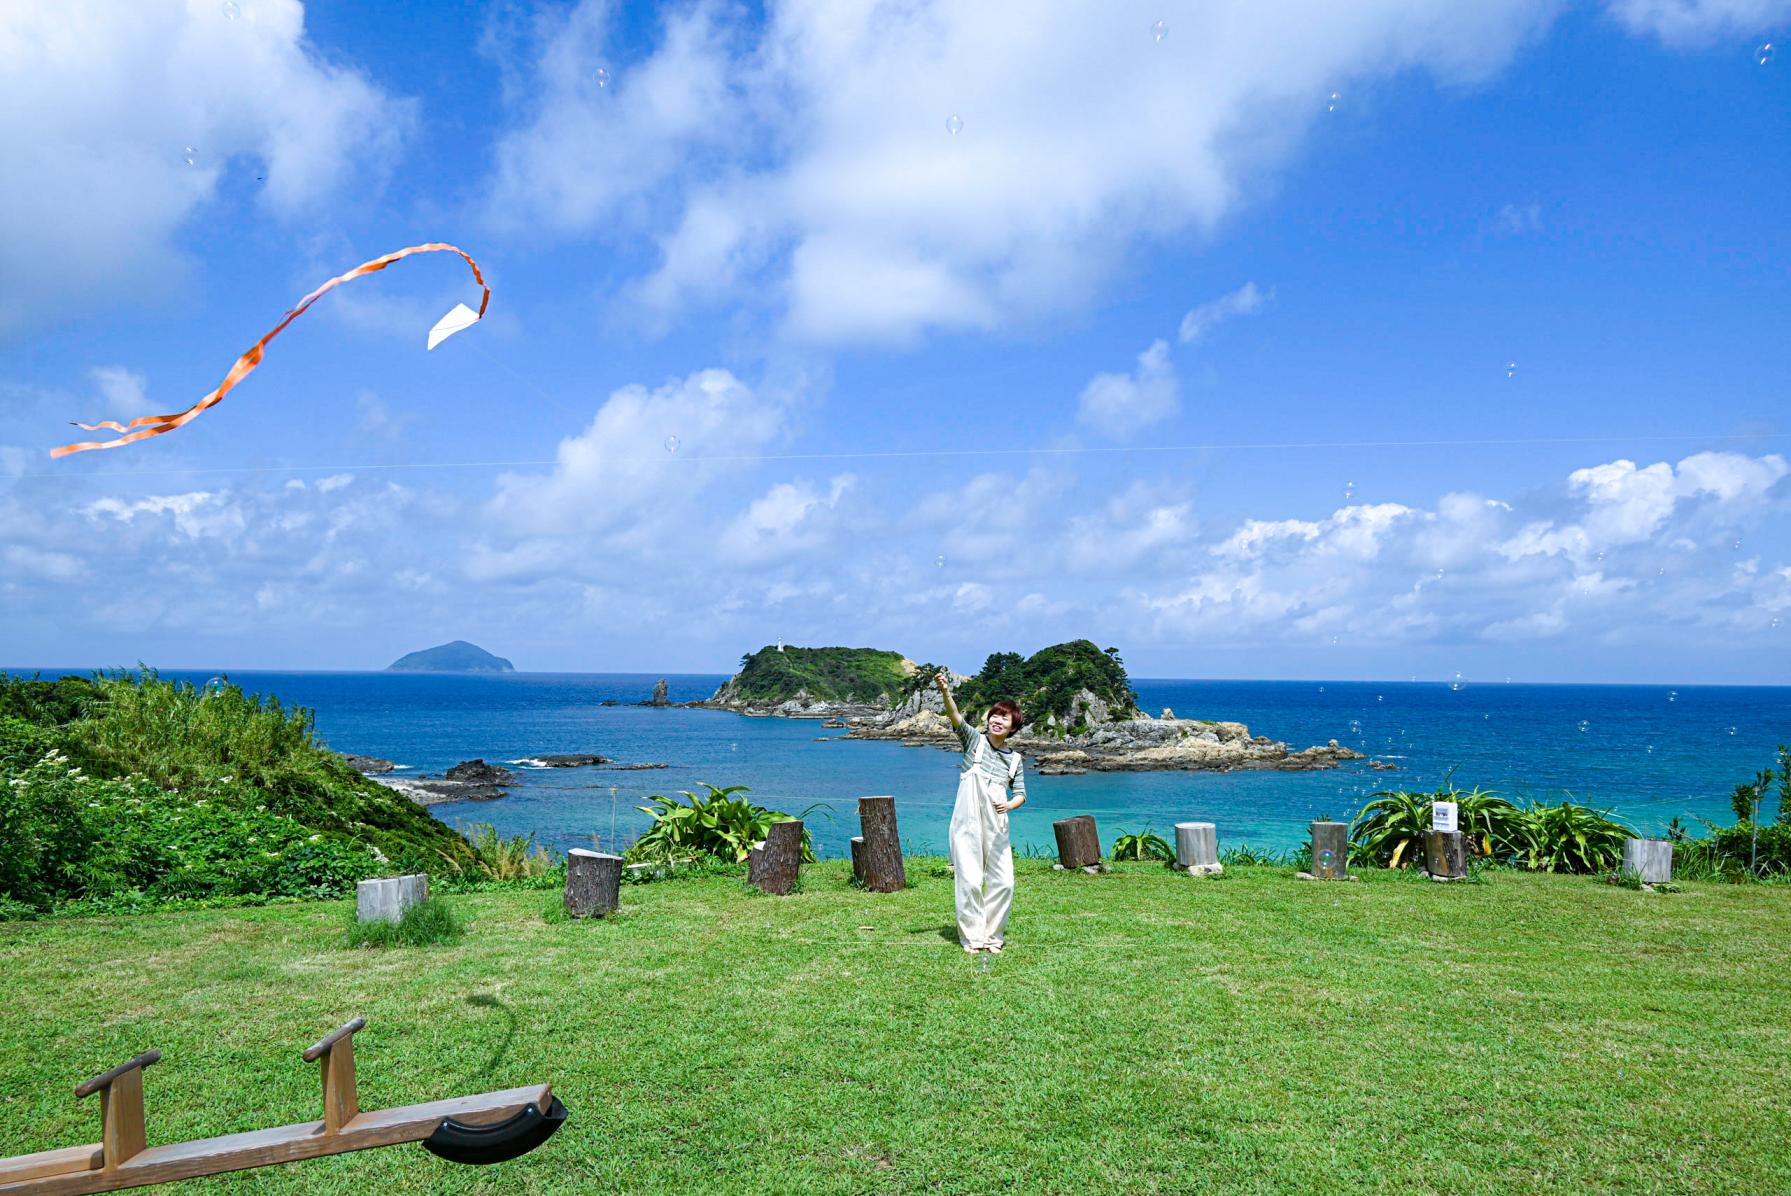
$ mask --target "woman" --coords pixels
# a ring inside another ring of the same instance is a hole
[[[1026,801],[1022,756],[1005,745],[1024,723],[1023,711],[1011,701],[997,701],[989,710],[984,731],[974,728],[961,716],[943,670],[934,677],[944,701],[945,711],[964,748],[960,766],[961,775],[950,827],[950,857],[954,868],[956,912],[960,941],[965,951],[1000,953],[1013,894],[1014,873],[1007,815]]]

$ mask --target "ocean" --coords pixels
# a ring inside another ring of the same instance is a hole
[[[1659,832],[1673,815],[1729,823],[1731,789],[1774,761],[1777,743],[1791,740],[1791,687],[1479,684],[1182,680],[1133,679],[1142,707],[1154,715],[1169,706],[1181,717],[1233,720],[1297,748],[1336,740],[1398,765],[1398,772],[1370,771],[1364,762],[1314,773],[1092,773],[1080,776],[1028,776],[1029,801],[1011,820],[1017,850],[1051,851],[1054,819],[1093,813],[1105,845],[1117,834],[1150,829],[1170,839],[1175,821],[1216,822],[1222,847],[1294,848],[1314,817],[1349,818],[1378,788],[1430,788],[1452,773],[1456,786],[1490,788],[1514,799],[1572,799],[1610,810],[1641,832]],[[397,775],[421,776],[475,757],[502,764],[543,753],[598,753],[621,763],[665,763],[668,768],[648,771],[516,768],[520,781],[503,800],[435,805],[431,811],[453,826],[489,823],[506,835],[530,834],[554,851],[627,841],[649,823],[637,809],[649,795],[743,784],[761,805],[806,816],[820,855],[844,855],[857,828],[855,798],[876,793],[896,796],[902,837],[912,850],[943,853],[956,781],[956,757],[943,750],[844,740],[815,721],[745,717],[722,711],[644,708],[656,675],[287,673],[228,673],[234,684],[315,710],[318,734],[337,750],[387,758],[407,767]],[[722,674],[668,676],[673,702],[708,697],[726,678]],[[203,684],[212,672],[163,671],[163,677]]]

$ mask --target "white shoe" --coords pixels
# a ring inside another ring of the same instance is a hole
[[[990,943],[985,945],[983,949],[993,954],[998,954],[1002,952],[1003,948],[1003,944],[999,943]]]

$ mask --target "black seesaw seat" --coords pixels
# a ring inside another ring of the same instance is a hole
[[[568,1111],[556,1095],[545,1115],[536,1105],[530,1104],[508,1119],[493,1124],[471,1125],[449,1118],[422,1143],[427,1150],[441,1158],[460,1164],[481,1165],[503,1162],[530,1152],[550,1138],[567,1119]]]

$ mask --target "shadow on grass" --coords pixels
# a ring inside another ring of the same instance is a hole
[[[481,1008],[491,1008],[500,1011],[506,1020],[505,1033],[492,1057],[480,1073],[481,1077],[489,1077],[494,1074],[500,1064],[509,1052],[517,1032],[517,1020],[514,1011],[493,994],[477,993],[467,996],[466,1003]]]

